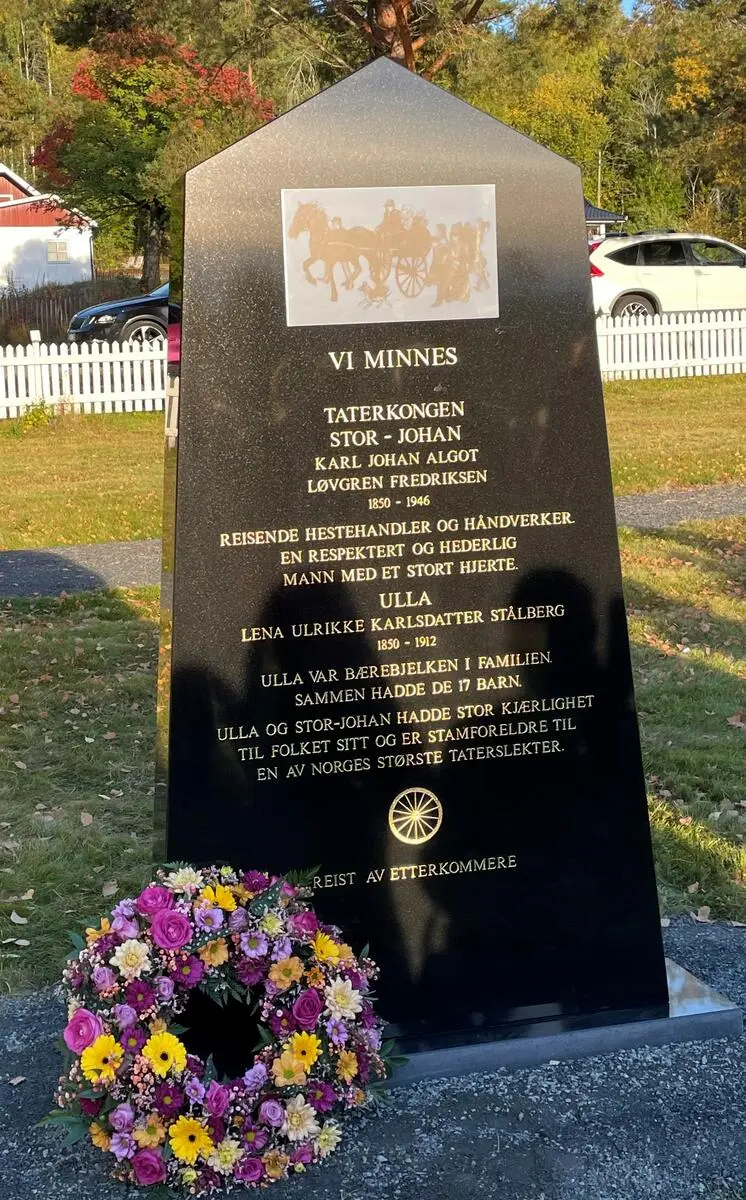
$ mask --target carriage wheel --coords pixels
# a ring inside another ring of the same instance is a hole
[[[427,263],[424,257],[400,257],[397,262],[396,273],[397,284],[402,294],[409,298],[414,298],[420,295],[424,288],[427,274]]]

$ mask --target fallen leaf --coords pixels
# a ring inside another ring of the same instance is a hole
[[[679,824],[683,826],[691,826],[693,818],[690,816],[687,816],[679,818]]]
[[[20,916],[14,909],[10,914],[10,919],[12,923],[20,925],[24,925],[28,923],[28,918]]]
[[[698,892],[700,885],[698,880],[687,887],[687,891],[691,894]]]
[[[16,705],[20,703],[20,698],[18,694],[9,694],[9,700],[12,704],[16,704]]]
[[[32,888],[26,891],[20,898],[23,901],[28,901],[34,898],[34,889]]]
[[[669,917],[665,917],[660,920],[661,927],[666,928],[670,926],[671,921]]]
[[[26,765],[23,761],[19,760],[14,760],[14,765],[20,770],[25,770],[27,769]]]
[[[102,888],[102,895],[106,897],[113,896],[118,891],[118,882],[115,880],[105,882]]]
[[[14,1087],[26,1081],[26,1077],[22,1076],[15,1076],[9,1080],[9,1084]]]
[[[30,941],[26,939],[17,938],[19,939],[14,939],[14,944],[18,946],[25,947],[30,945]]]
[[[107,741],[116,740],[117,736],[116,732],[110,731],[106,731],[102,736],[103,740],[109,740]]]
[[[85,736],[85,742],[90,744],[94,742],[95,739],[93,737]]]
[[[692,916],[695,921],[702,923],[710,923],[710,914],[711,910],[709,906],[701,906],[698,910],[696,914],[692,913]]]
[[[82,825],[87,826],[91,825],[93,821],[93,815],[85,811],[81,811],[80,816],[80,820]]]
[[[746,729],[746,723],[743,719],[743,715],[740,711],[733,714],[727,718],[727,723],[734,728]]]

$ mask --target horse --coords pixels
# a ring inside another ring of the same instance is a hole
[[[374,231],[361,227],[347,229],[336,223],[331,227],[326,213],[317,202],[306,202],[298,205],[288,231],[288,236],[295,239],[304,232],[309,234],[309,255],[303,263],[303,272],[308,282],[315,286],[320,280],[311,273],[311,266],[320,261],[324,266],[324,274],[321,281],[330,285],[330,298],[332,302],[338,301],[338,292],[334,274],[337,264],[342,265],[345,289],[351,289],[362,271],[361,258],[367,261],[371,279],[377,286],[379,278],[379,239]]]

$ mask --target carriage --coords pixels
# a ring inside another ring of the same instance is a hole
[[[410,299],[415,298],[422,293],[428,278],[433,239],[425,221],[416,217],[410,226],[387,230],[385,223],[378,227],[379,244],[378,263],[379,283],[387,283],[393,269],[395,282],[401,294]]]

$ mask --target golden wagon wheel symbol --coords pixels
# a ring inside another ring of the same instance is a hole
[[[421,844],[431,839],[438,831],[442,822],[443,811],[441,803],[436,795],[425,787],[410,787],[399,793],[394,799],[389,810],[389,826],[391,831],[398,840],[408,844]]]

